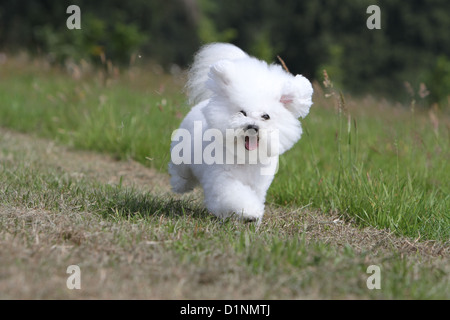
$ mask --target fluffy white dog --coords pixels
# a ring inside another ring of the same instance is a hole
[[[261,221],[263,215],[266,193],[276,173],[279,155],[289,149],[300,139],[302,132],[301,125],[297,118],[307,116],[312,103],[313,90],[310,82],[301,75],[294,76],[286,71],[279,65],[266,63],[250,56],[233,44],[215,43],[204,46],[196,55],[194,62],[189,72],[187,85],[190,102],[194,106],[181,123],[180,127],[172,136],[170,171],[173,191],[179,193],[191,191],[198,183],[203,187],[206,207],[214,215],[223,218],[235,215],[244,220]]]

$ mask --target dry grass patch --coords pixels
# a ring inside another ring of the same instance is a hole
[[[0,298],[63,299],[120,299],[124,298],[173,299],[254,299],[343,298],[449,298],[449,243],[397,237],[387,231],[373,228],[359,228],[336,213],[327,214],[307,208],[285,208],[270,206],[262,224],[258,227],[233,221],[221,221],[207,214],[201,205],[202,198],[200,192],[184,197],[176,197],[169,193],[168,176],[131,161],[117,161],[105,155],[71,150],[48,141],[1,129],[0,148],[1,195],[0,200]],[[367,265],[376,264],[382,267],[382,290],[368,290],[365,283]],[[66,288],[67,266],[77,264],[82,271],[81,290],[70,290]]]

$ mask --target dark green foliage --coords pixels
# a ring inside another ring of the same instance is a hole
[[[96,1],[80,0],[64,0],[60,1],[40,0],[31,2],[26,0],[8,1],[1,0],[0,13],[0,46],[14,49],[26,47],[33,52],[44,52],[50,54],[51,59],[61,62],[70,57],[76,60],[83,59],[99,62],[101,55],[115,63],[129,63],[132,55],[138,53],[148,60],[155,60],[164,65],[178,64],[185,65],[190,61],[192,54],[199,45],[193,20],[186,12],[186,7],[181,0],[158,1],[154,0],[132,0],[128,1],[114,0],[100,0]],[[78,5],[81,10],[81,30],[69,30],[66,26],[66,21],[70,14],[65,13],[68,5]]]
[[[448,62],[450,58],[450,18],[450,2],[443,0],[418,0],[414,1],[386,0],[276,0],[132,0],[126,1],[118,0],[8,1],[3,0],[0,9],[0,46],[10,49],[27,47],[33,52],[47,52],[53,60],[60,62],[70,57],[75,60],[84,59],[99,62],[102,55],[114,63],[129,63],[132,56],[138,54],[147,60],[155,61],[166,67],[176,64],[185,67],[191,62],[192,56],[201,43],[216,41],[232,42],[260,58],[273,61],[280,55],[293,73],[300,73],[310,78],[321,80],[322,71],[325,67],[336,84],[352,94],[379,94],[408,103],[410,96],[403,86],[407,81],[416,91],[423,82],[430,91],[429,103],[439,102],[443,108],[448,107]],[[74,3],[82,9],[82,30],[67,30],[66,25],[66,7]],[[370,15],[366,11],[369,5],[378,5],[381,10],[381,30],[369,30],[365,24]]]
[[[450,28],[450,2],[443,0],[420,0],[416,1],[382,0],[378,1],[368,0],[355,1],[351,0],[294,1],[288,0],[277,1],[263,0],[217,0],[215,7],[207,12],[216,24],[216,28],[219,32],[231,27],[238,31],[233,42],[254,54],[273,61],[278,53],[283,58],[293,73],[301,73],[308,77],[321,80],[322,71],[325,67],[335,83],[356,94],[368,93],[380,94],[404,100],[408,97],[403,85],[406,80],[416,89],[423,81],[438,101],[446,98],[449,92],[444,90],[439,80],[426,83],[430,69],[435,68],[434,77],[441,78],[449,74],[444,69],[444,63],[438,64],[437,59],[441,54],[444,58],[450,56],[450,38],[447,33]],[[373,4],[379,5],[381,12],[381,30],[369,30],[365,24],[370,15],[366,13],[367,7]],[[254,49],[262,46],[256,45],[262,39],[266,42],[263,48],[272,48],[273,57],[267,57],[266,53]]]

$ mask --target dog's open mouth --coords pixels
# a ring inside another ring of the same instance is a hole
[[[256,150],[259,144],[259,136],[258,138],[255,134],[254,136],[245,136],[245,148],[249,151]]]

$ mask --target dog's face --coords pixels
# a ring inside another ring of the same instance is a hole
[[[207,85],[214,92],[214,96],[203,111],[209,126],[221,130],[224,136],[233,131],[235,143],[243,145],[248,152],[261,151],[268,156],[275,156],[281,154],[293,146],[301,136],[302,131],[298,118],[306,116],[311,105],[312,87],[308,80],[300,76],[295,77],[282,70],[280,66],[274,65],[268,66],[266,63],[253,58],[231,61],[223,60],[211,67]]]

